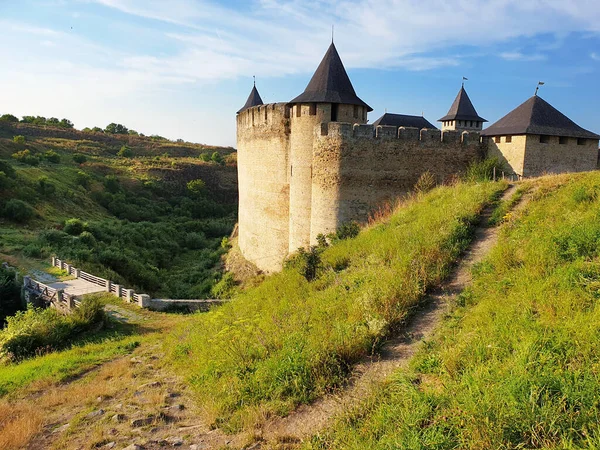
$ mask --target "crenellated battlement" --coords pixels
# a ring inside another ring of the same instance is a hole
[[[375,127],[371,124],[355,124],[339,122],[320,123],[320,136],[334,139],[341,138],[385,140],[395,140],[415,142],[419,141],[421,145],[432,145],[439,146],[444,144],[470,146],[476,146],[481,144],[481,137],[479,132],[467,131],[462,132],[453,130],[443,131],[436,129],[422,129],[406,127],[382,126]]]
[[[290,115],[290,106],[286,103],[272,103],[249,108],[237,115],[237,122],[238,128],[243,128],[262,127],[267,125],[271,125],[279,123],[285,119],[289,119]]]

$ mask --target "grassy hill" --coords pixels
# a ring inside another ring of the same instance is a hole
[[[210,296],[212,288],[221,278],[220,257],[224,250],[221,246],[222,239],[229,235],[236,221],[237,199],[237,177],[233,149],[212,147],[138,136],[112,135],[16,123],[0,122],[0,258],[22,269],[36,268],[54,254],[100,276],[153,295],[175,298],[198,298]]]
[[[600,447],[600,307],[598,303],[600,280],[600,223],[598,219],[600,186],[600,174],[589,173],[548,177],[528,182],[532,193],[525,207],[505,217],[500,240],[487,259],[475,269],[473,286],[463,293],[451,317],[413,361],[409,370],[401,371],[362,406],[342,419],[329,434],[315,439],[307,448],[355,449],[422,448],[451,449],[527,448],[564,449],[595,448]]]

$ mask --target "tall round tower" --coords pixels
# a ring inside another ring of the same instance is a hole
[[[289,251],[294,253],[298,248],[310,246],[311,241],[311,221],[313,198],[312,180],[313,176],[313,146],[316,133],[321,133],[321,127],[331,122],[343,122],[363,124],[367,122],[367,113],[373,110],[357,96],[334,44],[332,43],[303,93],[290,102],[290,132],[289,174],[290,186],[289,218]]]

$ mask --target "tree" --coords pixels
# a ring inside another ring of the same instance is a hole
[[[36,166],[39,164],[39,158],[36,156],[31,154],[30,150],[27,149],[22,151],[12,154],[12,158],[13,158],[18,161],[29,165]]]
[[[46,120],[46,124],[56,126],[56,125],[60,125],[60,122],[58,118],[52,117]]]
[[[129,135],[137,136],[140,134],[137,131],[133,130],[130,129],[128,132]]]
[[[23,116],[21,120],[21,123],[33,123],[35,119],[35,116]]]
[[[223,159],[219,152],[214,152],[211,157],[211,160],[216,163],[218,164],[222,164],[223,163]]]
[[[104,130],[102,128],[98,127],[93,127],[91,130],[92,132],[97,133],[104,133]]]
[[[1,116],[0,117],[0,121],[5,122],[17,122],[19,121],[17,117],[11,114],[5,114]]]
[[[107,175],[104,180],[104,185],[107,191],[111,193],[117,193],[120,189],[120,183],[118,179],[118,178],[113,175]]]
[[[194,179],[196,180],[192,180],[187,183],[187,187],[188,191],[195,195],[200,195],[205,192],[206,186],[205,182],[203,180],[199,179]]]
[[[21,223],[27,222],[30,219],[35,215],[34,209],[27,203],[23,201],[16,199],[11,199],[7,201],[2,210],[2,215],[7,218],[16,222]]]
[[[3,325],[6,317],[14,315],[18,311],[22,309],[22,305],[20,293],[21,291],[20,283],[18,279],[15,271],[6,267],[0,266],[0,329]]]
[[[128,130],[127,127],[126,127],[121,124],[114,123],[110,123],[105,129],[104,131],[107,133],[114,134],[128,134]]]
[[[53,163],[60,163],[60,159],[61,159],[60,155],[52,150],[48,150],[43,155],[46,160]]]
[[[118,150],[117,156],[122,157],[126,157],[128,158],[133,156],[133,151],[128,146],[124,145],[123,145],[119,151]]]
[[[74,125],[69,119],[63,118],[60,122],[59,124],[61,127],[70,129],[74,128]]]
[[[24,136],[20,135],[18,135],[13,137],[13,142],[17,144],[25,144],[26,140]]]
[[[56,188],[54,184],[50,182],[47,176],[43,176],[39,178],[38,177],[37,183],[38,181],[37,188],[38,192],[45,196],[49,196],[53,194],[56,190]]]

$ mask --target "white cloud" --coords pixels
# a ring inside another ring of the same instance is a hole
[[[600,61],[600,54],[596,53],[597,52],[592,52],[590,55],[591,58],[596,61]]]
[[[528,62],[537,61],[543,61],[547,59],[547,56],[539,53],[533,54],[524,54],[518,51],[514,51],[512,52],[504,52],[500,54],[500,57],[508,61],[530,61]]]

